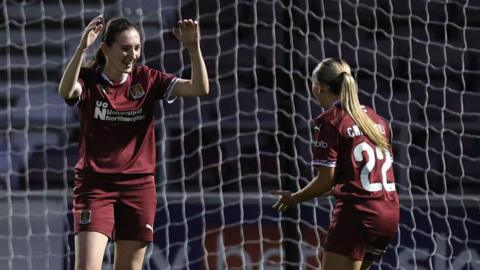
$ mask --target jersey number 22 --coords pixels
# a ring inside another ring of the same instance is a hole
[[[393,161],[391,154],[388,150],[384,150],[378,147],[375,147],[375,151],[367,142],[363,142],[357,145],[356,145],[353,151],[354,157],[357,162],[363,162],[363,157],[362,153],[365,152],[367,157],[367,163],[362,167],[360,177],[362,185],[364,189],[370,192],[376,192],[380,191],[384,189],[388,192],[395,190],[395,183],[388,183],[387,178],[387,171],[391,168]],[[381,167],[382,183],[372,183],[370,179],[370,174],[374,168],[378,160],[384,160]]]

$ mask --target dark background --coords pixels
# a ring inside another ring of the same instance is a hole
[[[211,193],[219,197],[243,193],[266,198],[269,190],[281,188],[295,190],[308,183],[312,176],[310,145],[312,136],[312,119],[322,111],[309,92],[309,75],[318,62],[327,57],[342,57],[350,63],[359,85],[361,103],[371,106],[391,123],[394,134],[393,140],[396,178],[405,213],[420,209],[431,219],[438,216],[451,234],[449,203],[478,203],[480,124],[479,50],[480,4],[475,1],[353,1],[223,1],[204,0],[200,1],[62,1],[47,0],[43,1],[1,1],[0,21],[0,189],[5,192],[70,192],[78,142],[78,121],[74,109],[66,106],[56,93],[62,72],[78,44],[83,27],[100,12],[107,18],[125,16],[138,23],[144,42],[143,63],[187,79],[190,75],[189,56],[170,31],[179,18],[197,18],[201,22],[202,48],[209,74],[211,95],[201,98],[179,99],[173,104],[159,103],[157,122],[157,178],[159,194]],[[297,223],[301,210],[286,214],[295,222],[284,222],[284,228],[291,239],[298,239]],[[464,207],[464,211],[455,211],[455,217],[467,224],[478,222]],[[466,240],[479,241],[463,226]],[[293,261],[298,259],[298,250],[293,246]],[[408,223],[407,228],[415,231],[416,226]],[[427,234],[436,235],[441,232],[433,230]],[[96,51],[89,49],[89,57]]]

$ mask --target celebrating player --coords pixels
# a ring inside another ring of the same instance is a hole
[[[312,76],[312,94],[325,110],[315,120],[315,131],[313,147],[313,165],[318,173],[309,184],[295,193],[288,191],[275,191],[271,192],[280,196],[279,200],[272,206],[279,211],[283,211],[294,205],[313,198],[334,194],[336,202],[326,240],[322,270],[369,269],[373,262],[382,256],[397,230],[399,219],[399,204],[395,186],[392,166],[391,131],[388,123],[370,108],[359,104],[358,90],[349,66],[343,59],[329,58],[321,62],[314,70]]]
[[[80,117],[79,159],[75,167],[75,179],[73,201],[73,208],[75,239],[75,269],[101,269],[102,262],[107,242],[111,239],[115,240],[114,269],[141,269],[147,244],[153,240],[153,226],[156,204],[156,196],[154,175],[155,166],[154,108],[157,100],[162,99],[172,102],[174,97],[191,97],[207,95],[209,91],[207,72],[200,48],[200,36],[198,22],[191,20],[182,20],[178,22],[178,28],[174,29],[174,35],[188,49],[192,68],[191,80],[182,79],[137,63],[141,53],[141,36],[135,25],[125,18],[113,18],[104,26],[102,14],[92,20],[84,30],[79,46],[68,64],[59,85],[59,94],[70,104],[76,104]],[[100,46],[94,60],[86,67],[81,67],[87,50],[102,32],[102,37]]]

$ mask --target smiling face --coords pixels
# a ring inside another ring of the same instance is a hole
[[[122,78],[123,74],[127,74],[131,72],[135,63],[137,62],[140,57],[141,49],[140,36],[138,31],[134,28],[131,28],[126,30],[119,33],[116,37],[115,42],[109,47],[106,43],[102,44],[102,50],[105,56],[106,60],[105,68],[104,69],[111,79],[116,80]]]

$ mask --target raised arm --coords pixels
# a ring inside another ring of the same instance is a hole
[[[198,22],[190,19],[186,19],[178,22],[178,28],[175,28],[173,32],[179,41],[182,42],[189,52],[192,70],[190,80],[183,79],[179,79],[172,90],[172,95],[175,96],[191,97],[198,96],[207,95],[209,92],[208,76],[205,63],[200,48],[200,34]]]
[[[70,99],[78,97],[82,92],[81,85],[77,82],[82,62],[85,56],[86,51],[91,44],[95,41],[98,35],[103,29],[102,19],[103,15],[99,15],[90,22],[87,26],[84,31],[79,45],[71,59],[68,64],[63,74],[60,82],[58,91],[60,96],[65,99]]]
[[[312,179],[309,184],[300,190],[292,194],[290,191],[280,190],[270,192],[275,195],[279,195],[281,196],[277,202],[273,206],[273,208],[279,211],[283,211],[288,209],[288,208],[297,204],[311,199],[317,197],[324,197],[330,195],[334,182],[335,168],[319,166],[317,175]]]

